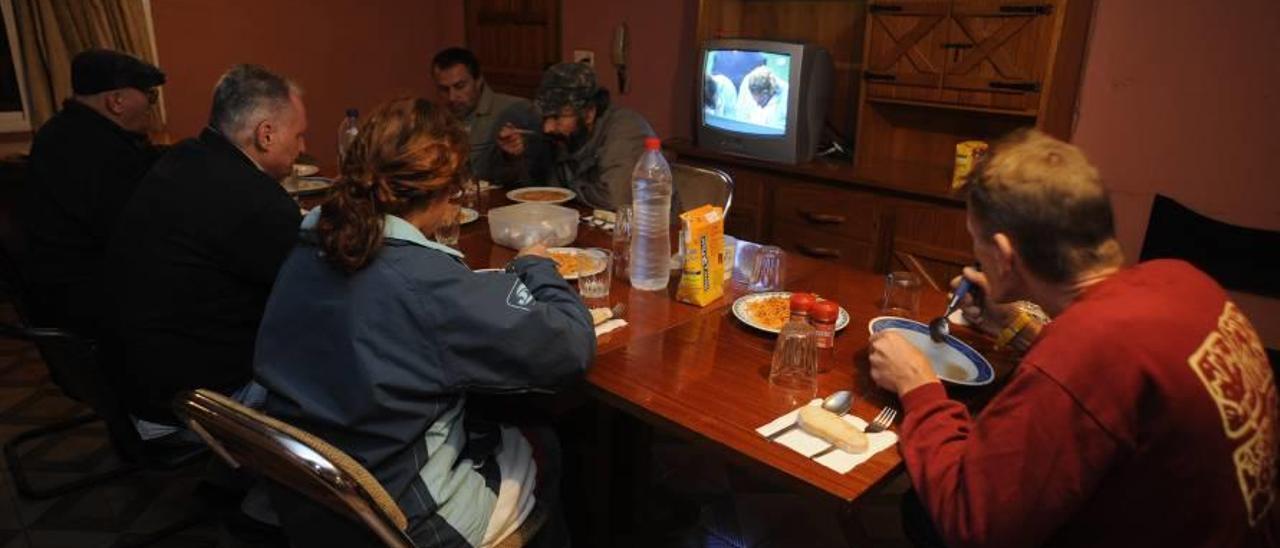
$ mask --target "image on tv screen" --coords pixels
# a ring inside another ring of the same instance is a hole
[[[703,100],[704,124],[724,130],[756,135],[784,135],[786,131],[791,56],[786,54],[739,50],[708,50],[704,62]]]

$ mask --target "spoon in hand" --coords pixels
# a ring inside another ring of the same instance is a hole
[[[949,316],[958,308],[959,304],[966,294],[968,294],[973,284],[968,278],[963,278],[954,292],[943,314],[939,317],[931,321],[928,325],[931,339],[937,343],[943,342],[949,334],[950,321]]]
[[[821,405],[822,408],[838,416],[842,416],[848,413],[852,406],[853,402],[853,396],[851,392],[847,390],[842,390],[833,393],[824,399]],[[787,426],[769,435],[766,439],[775,440],[785,433],[790,431],[798,426],[798,420]]]

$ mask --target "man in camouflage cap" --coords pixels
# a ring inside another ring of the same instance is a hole
[[[598,86],[593,69],[585,64],[568,62],[555,65],[546,71],[533,100],[543,119],[543,133],[552,144],[545,159],[526,158],[531,178],[541,175],[547,182],[572,189],[587,206],[614,211],[618,206],[631,203],[631,173],[644,148],[644,139],[655,135],[650,125],[641,115],[627,108],[610,104],[609,91]],[[501,129],[497,137],[500,149],[510,158],[523,158],[532,151],[516,128],[509,126]]]

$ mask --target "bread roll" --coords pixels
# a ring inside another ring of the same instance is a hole
[[[799,411],[798,420],[800,427],[806,432],[832,444],[844,451],[850,453],[860,453],[867,450],[869,444],[867,436],[852,425],[833,413],[817,406],[806,406]]]

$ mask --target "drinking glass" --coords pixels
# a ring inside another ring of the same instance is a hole
[[[591,274],[580,275],[578,279],[579,293],[590,308],[609,306],[608,299],[612,282],[612,277],[614,254],[611,250],[600,248],[588,248],[583,250],[581,258],[590,268],[584,269]]]
[[[883,315],[897,316],[907,318],[916,318],[919,311],[919,300],[922,288],[922,282],[920,276],[914,273],[902,271],[889,272],[886,277],[882,308],[881,309]]]
[[[464,194],[462,204],[465,207],[475,210],[478,214],[483,215],[487,213],[487,193],[481,190],[481,181],[478,179],[471,179],[464,184]]]
[[[435,227],[434,235],[437,242],[441,244],[456,248],[458,245],[460,228],[459,221],[461,211],[457,210],[454,215],[448,215],[440,224]]]
[[[724,269],[724,280],[728,281],[732,279],[734,270],[737,244],[737,239],[729,235],[725,235],[722,257],[722,262]]]
[[[612,250],[614,265],[613,269],[620,278],[624,279],[628,278],[627,268],[629,260],[630,244],[633,228],[634,215],[632,207],[628,205],[618,206],[615,216],[615,223],[612,235]]]
[[[785,254],[781,248],[772,245],[761,247],[756,254],[748,286],[749,291],[754,293],[783,290],[785,275]]]

